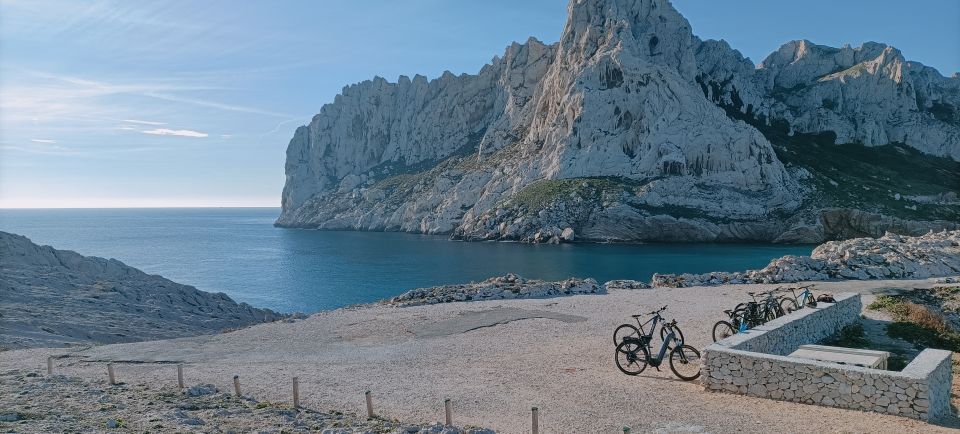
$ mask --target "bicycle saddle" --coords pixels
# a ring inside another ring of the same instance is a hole
[[[642,317],[644,315],[642,314],[633,314],[635,315],[631,315],[631,317],[636,318]]]
[[[730,310],[724,310],[724,313],[728,314],[728,315],[732,313],[734,311]]]

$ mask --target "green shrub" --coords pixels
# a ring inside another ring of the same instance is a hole
[[[888,309],[892,306],[899,304],[903,302],[901,297],[897,296],[883,295],[879,295],[874,302],[868,305],[868,309],[873,310],[877,310]]]

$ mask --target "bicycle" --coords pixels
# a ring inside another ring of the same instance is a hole
[[[746,330],[750,328],[749,323],[754,322],[750,313],[750,309],[742,309],[738,310],[727,310],[723,311],[730,317],[730,321],[721,320],[715,323],[712,330],[712,337],[714,342],[717,342],[735,334]],[[751,302],[751,304],[756,304]]]
[[[773,295],[776,289],[771,291],[757,293],[751,292],[748,293],[754,300],[760,308],[759,313],[759,317],[764,322],[770,321],[786,314],[786,313],[781,307],[778,299]],[[763,296],[763,299],[758,301],[757,296]]]
[[[665,324],[661,313],[667,309],[667,305],[658,310],[649,313],[646,315],[653,315],[652,319],[640,324],[640,317],[645,316],[641,314],[631,315],[637,322],[639,327],[636,327],[631,324],[622,324],[616,328],[613,337],[614,341],[614,345],[618,345],[625,337],[639,338],[642,336],[652,339],[654,331],[658,323]],[[674,328],[682,345],[684,341],[683,333],[676,325]],[[660,334],[661,340],[666,340],[667,333],[665,328],[661,324]],[[643,331],[646,324],[651,324],[649,333]]]
[[[738,304],[734,309],[723,311],[729,316],[730,321],[722,320],[715,323],[712,330],[712,337],[715,343],[732,335],[763,324],[768,321],[784,315],[786,312],[781,307],[774,295],[777,289],[772,291],[757,293],[752,292],[748,293],[754,300]],[[758,300],[758,296],[764,296],[764,298]]]
[[[671,343],[675,345],[669,351],[669,364],[672,372],[679,378],[686,381],[696,380],[700,375],[700,352],[693,347],[682,343],[675,332],[676,326],[676,319],[662,326],[668,331],[656,356],[651,356],[651,336],[645,335],[638,338],[626,337],[617,347],[615,351],[615,359],[617,366],[623,373],[633,376],[641,374],[649,364],[659,371],[659,367],[667,356],[668,347]]]
[[[803,286],[796,288],[791,287],[783,290],[784,291],[789,290],[793,296],[783,296],[780,300],[780,307],[787,313],[793,312],[805,307],[816,307],[817,303],[810,289],[815,285],[809,285]],[[798,297],[796,290],[799,289],[803,289],[803,290]]]

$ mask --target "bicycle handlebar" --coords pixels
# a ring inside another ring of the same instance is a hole
[[[667,308],[667,306],[666,305],[661,308],[661,309],[648,313],[648,315],[655,315],[660,313],[666,310]]]

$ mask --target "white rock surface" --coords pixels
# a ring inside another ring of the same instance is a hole
[[[514,274],[509,274],[504,276],[494,277],[478,283],[447,285],[428,288],[422,288],[411,290],[382,303],[393,306],[411,306],[452,302],[532,298],[542,298],[560,296],[586,294],[598,294],[606,291],[593,279],[570,278],[563,281],[552,282],[523,278]]]
[[[715,241],[744,240],[820,242],[833,236],[817,224],[818,209],[802,208],[813,191],[798,180],[811,175],[800,167],[788,172],[761,131],[728,114],[731,104],[752,116],[775,118],[802,132],[835,131],[839,140],[879,144],[900,140],[934,155],[960,156],[955,108],[958,79],[947,79],[927,67],[906,61],[894,50],[868,45],[858,50],[817,48],[805,42],[788,44],[757,68],[724,43],[694,38],[688,22],[665,0],[571,0],[566,25],[558,43],[546,45],[534,39],[511,46],[476,75],[444,74],[436,79],[400,77],[396,84],[379,78],[348,87],[295,134],[288,147],[280,226],[328,229],[377,230],[445,234],[464,240],[517,240],[549,243],[573,241],[562,234],[568,227],[581,241]],[[584,188],[547,186],[543,197],[530,193],[536,182],[582,181]],[[810,107],[840,94],[833,110]],[[795,95],[781,92],[802,85]]]
[[[836,48],[815,44],[806,40],[790,41],[771,54],[756,68],[723,41],[702,41],[696,52],[701,74],[698,78],[704,85],[709,98],[754,117],[785,120],[793,131],[804,133],[834,132],[836,144],[861,143],[869,146],[904,143],[928,154],[960,160],[960,77],[943,77],[937,70],[915,62],[907,61],[898,49],[880,43],[868,42],[857,48],[847,46]]]
[[[115,343],[179,337],[210,333],[281,319],[281,315],[267,309],[254,308],[245,303],[236,303],[223,293],[207,293],[190,286],[178,284],[159,276],[146,274],[117,260],[83,256],[71,251],[57,250],[49,246],[38,246],[25,237],[0,231],[0,343],[3,348],[54,347],[69,345]]]
[[[862,238],[828,242],[817,247],[810,256],[785,256],[774,260],[764,269],[741,272],[717,272],[701,274],[662,275],[654,274],[652,281],[653,287],[684,287],[747,283],[775,283],[845,279],[860,280],[883,279],[922,279],[934,277],[955,276],[960,272],[960,231],[944,231],[916,237],[908,237],[889,233],[880,238]]]

